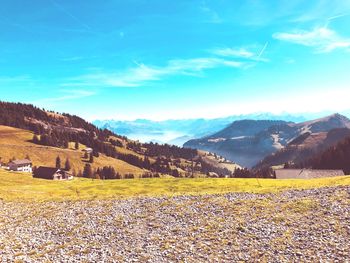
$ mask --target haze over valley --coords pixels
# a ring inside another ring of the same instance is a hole
[[[281,120],[295,122],[301,122],[316,116],[321,116],[322,113],[314,114],[295,115],[284,113],[286,114],[257,113],[255,114],[233,115],[233,116],[211,119],[202,118],[196,119],[182,119],[172,120],[156,121],[144,119],[138,119],[133,121],[111,120],[94,120],[92,123],[101,128],[106,128],[117,133],[142,142],[153,142],[173,144],[181,146],[190,139],[194,139],[206,136],[214,133],[224,128],[232,123],[233,121],[249,119],[256,120]]]

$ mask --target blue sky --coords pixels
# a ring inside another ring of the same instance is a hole
[[[256,0],[238,1],[218,0],[214,1],[118,0],[93,1],[47,0],[2,0],[0,11],[0,100],[26,102],[57,111],[77,114],[90,120],[111,118],[118,119],[150,118],[158,120],[203,117],[208,118],[256,112],[293,113],[332,111],[342,112],[350,109],[349,99],[350,95],[350,1],[301,1],[297,0],[260,1]]]

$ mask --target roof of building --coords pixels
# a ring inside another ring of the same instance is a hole
[[[305,179],[320,178],[331,177],[340,176],[344,176],[344,172],[341,170],[324,170],[304,169],[279,169],[275,170],[276,179]]]
[[[60,169],[52,167],[47,167],[41,166],[37,168],[34,173],[36,174],[34,175],[40,175],[40,177],[47,178],[48,178],[52,177],[55,173],[59,171]]]
[[[23,159],[21,160],[14,160],[9,163],[12,163],[17,165],[32,164],[32,161],[28,159]]]
[[[86,148],[81,151],[93,151],[93,149],[91,148]]]

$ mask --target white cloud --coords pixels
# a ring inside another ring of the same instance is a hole
[[[350,95],[350,90],[347,86],[326,91],[318,92],[314,90],[306,92],[301,96],[292,92],[282,97],[280,94],[272,95],[268,98],[254,97],[255,98],[250,97],[249,100],[234,101],[234,107],[232,107],[232,102],[223,101],[220,105],[215,105],[211,107],[207,107],[195,106],[189,110],[188,108],[184,109],[174,109],[175,113],[172,115],[178,118],[197,118],[201,117],[210,118],[214,118],[231,115],[250,114],[260,112],[268,112],[278,114],[285,112],[292,114],[314,113],[323,112],[343,112],[349,109],[348,99]],[[170,112],[166,115],[159,112],[159,119],[169,118]]]
[[[262,57],[265,52],[267,48],[269,43],[267,42],[260,48],[262,49],[258,50],[257,51],[257,47],[254,47],[256,50],[255,52],[251,51],[252,48],[248,49],[249,48],[219,48],[212,50],[212,54],[219,56],[226,57],[233,57],[238,58],[255,61],[263,61],[267,62],[269,60],[267,59]]]
[[[62,93],[62,95],[57,97],[47,98],[40,99],[33,102],[31,103],[36,103],[38,104],[48,102],[53,102],[71,100],[78,99],[95,95],[96,93],[92,91],[82,90],[60,90],[60,93]]]
[[[274,114],[281,114],[286,113],[300,115],[326,112],[331,113],[349,111],[348,99],[350,95],[350,89],[347,87],[342,87],[331,90],[318,92],[318,89],[306,91],[301,95],[292,91],[290,93],[281,95],[281,93],[272,94],[267,97],[262,95],[246,98],[235,98],[231,96],[227,96],[228,99],[220,101],[219,104],[212,103],[206,104],[207,106],[203,108],[203,103],[191,103],[183,107],[171,107],[164,111],[151,107],[147,111],[137,112],[118,113],[118,115],[100,116],[94,116],[89,119],[99,119],[103,118],[133,120],[138,118],[159,121],[170,119],[212,118],[227,117],[225,116],[234,115],[264,113],[268,112]]]
[[[235,57],[250,58],[254,56],[255,55],[253,52],[246,50],[248,49],[242,48],[237,49],[231,48],[220,48],[222,49],[217,49],[213,50],[213,53],[220,56]]]
[[[220,67],[242,68],[250,65],[248,63],[219,58],[209,57],[207,58],[181,59],[171,60],[163,67],[152,66],[136,63],[137,66],[129,69],[123,72],[109,73],[101,73],[99,72],[80,76],[71,79],[69,83],[62,84],[65,86],[88,86],[99,87],[103,86],[120,87],[138,87],[149,81],[156,81],[160,80],[164,77],[175,75],[198,75],[205,70]]]
[[[321,53],[325,53],[333,51],[336,49],[348,49],[350,46],[350,39],[342,37],[332,30],[326,27],[319,27],[309,31],[303,30],[299,30],[289,33],[277,33],[273,34],[273,38],[284,41],[315,48],[316,52]]]

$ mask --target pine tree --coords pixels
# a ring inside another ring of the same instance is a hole
[[[83,177],[87,178],[91,178],[92,176],[92,170],[91,165],[87,163],[84,168],[83,175]]]
[[[64,140],[63,145],[63,147],[67,149],[68,147],[69,149],[69,142],[66,140]]]
[[[32,141],[33,143],[38,144],[39,144],[39,140],[38,136],[34,134]]]
[[[65,162],[65,170],[68,171],[72,168],[71,167],[69,159],[67,158]]]
[[[99,152],[94,149],[92,153],[93,156],[95,157],[99,157]]]
[[[59,156],[57,156],[56,159],[56,168],[60,169],[61,167],[61,160]]]

